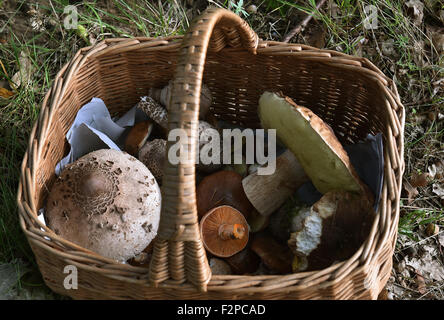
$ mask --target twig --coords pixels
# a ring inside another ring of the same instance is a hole
[[[308,15],[305,19],[294,28],[286,35],[284,36],[283,41],[283,42],[288,43],[290,39],[294,37],[297,34],[304,28],[305,28],[308,23],[309,23],[313,16],[315,11],[312,12],[312,13]],[[327,1],[325,0],[320,0],[316,6],[316,10],[318,11],[322,5]]]

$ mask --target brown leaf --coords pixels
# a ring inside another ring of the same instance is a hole
[[[442,199],[444,199],[444,188],[441,184],[437,183],[434,183],[432,186],[432,192],[437,195]]]
[[[432,32],[431,35],[432,44],[438,53],[439,54],[443,54],[444,52],[444,28],[442,28],[442,29],[436,32]]]
[[[411,204],[419,193],[417,189],[410,184],[407,180],[404,180],[403,185],[404,189],[407,193],[408,204]]]
[[[418,288],[419,293],[423,295],[426,294],[427,290],[424,278],[421,274],[420,271],[415,269],[415,275],[416,273],[415,281]]]
[[[430,173],[425,173],[419,174],[415,172],[412,176],[410,180],[410,183],[413,188],[422,187],[424,187],[428,185],[429,181],[428,182],[429,174]]]
[[[322,48],[321,49],[325,47],[325,39],[327,30],[322,26],[317,26],[312,28],[311,32],[307,39],[306,40],[308,45],[318,48]]]
[[[383,288],[379,295],[378,296],[377,300],[389,300],[388,297],[388,292],[386,288]]]
[[[19,88],[21,86],[26,86],[30,82],[34,69],[31,61],[28,55],[23,51],[20,53],[19,62],[19,71],[12,76],[11,80],[14,84],[15,88]]]
[[[0,87],[0,97],[7,99],[8,99],[14,95],[14,92],[11,91],[5,88]]]
[[[406,1],[405,5],[407,8],[407,13],[412,19],[413,23],[417,26],[421,25],[424,15],[423,9],[424,11],[424,5],[421,1],[417,0],[411,0],[407,2]]]
[[[435,235],[439,233],[439,226],[433,223],[431,223],[427,225],[426,230],[426,235],[430,237]]]
[[[444,247],[444,233],[440,233],[438,236],[438,240],[441,246]]]
[[[428,167],[428,171],[430,176],[432,179],[441,180],[444,178],[444,160],[441,160],[432,165]]]

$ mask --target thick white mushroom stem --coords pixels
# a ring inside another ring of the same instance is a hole
[[[243,225],[239,224],[221,224],[219,228],[218,233],[219,237],[223,240],[243,239],[245,235],[245,228]]]

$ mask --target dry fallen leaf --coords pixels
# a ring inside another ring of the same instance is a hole
[[[321,25],[317,25],[316,27],[312,27],[310,34],[306,37],[306,41],[308,45],[318,48],[322,48],[321,49],[325,47],[325,38],[327,30]]]
[[[442,160],[435,163],[428,167],[428,171],[430,175],[431,178],[434,179],[440,180],[444,178],[444,160]]]
[[[431,223],[427,225],[426,230],[426,235],[430,237],[435,235],[439,233],[439,226],[435,224]]]
[[[392,58],[396,56],[396,51],[394,46],[395,42],[394,39],[390,39],[386,41],[383,41],[381,44],[381,50],[384,55]]]
[[[432,192],[437,195],[442,199],[444,199],[444,188],[441,184],[437,183],[434,183],[432,186]]]
[[[424,187],[428,185],[429,181],[428,182],[429,174],[430,173],[423,173],[421,174],[414,172],[410,180],[410,182],[411,186],[415,188],[420,187]]]
[[[14,95],[14,92],[11,91],[5,88],[0,87],[0,97],[3,98],[8,99]]]
[[[407,193],[408,204],[411,204],[419,193],[417,189],[410,184],[407,180],[404,180],[403,185],[404,189]]]
[[[430,280],[440,281],[444,281],[444,267],[437,256],[438,255],[438,251],[436,247],[429,245],[423,245],[424,254],[420,258],[414,257],[410,258],[407,256],[405,257],[406,265],[411,267],[416,270],[420,271],[421,275],[426,278]]]
[[[418,26],[422,23],[424,15],[423,11],[424,9],[424,5],[421,1],[417,0],[410,0],[405,3],[405,4],[407,8],[407,13],[412,19],[413,23],[417,26]]]
[[[426,294],[427,291],[425,282],[424,278],[421,274],[419,270],[415,270],[416,278],[415,276],[415,281],[418,288],[419,293],[423,295]]]
[[[383,288],[378,296],[377,300],[389,300],[388,297],[388,292],[386,288]]]
[[[414,62],[419,66],[424,66],[425,64],[424,58],[425,54],[424,45],[424,41],[414,41],[413,46],[413,53],[414,51],[413,58]]]
[[[438,240],[441,246],[444,247],[444,232],[441,232],[438,236]]]
[[[428,171],[429,175],[434,181],[432,185],[432,192],[437,195],[442,199],[444,200],[444,160],[441,160],[432,165],[428,167]]]
[[[21,86],[26,86],[29,82],[31,78],[33,70],[33,66],[31,61],[27,54],[23,51],[20,53],[19,62],[19,71],[14,74],[11,79],[15,86],[17,88]]]
[[[435,32],[431,32],[431,37],[432,43],[435,49],[437,50],[438,54],[443,54],[444,52],[444,28],[440,28],[442,29],[439,29]]]

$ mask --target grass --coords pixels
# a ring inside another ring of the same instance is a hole
[[[80,29],[68,30],[63,27],[64,7],[70,3],[66,0],[28,1],[21,0],[14,3],[0,0],[0,41],[0,59],[6,68],[6,73],[0,69],[0,80],[7,81],[20,69],[20,54],[25,52],[32,65],[32,74],[28,85],[20,86],[12,100],[0,99],[0,264],[20,258],[29,266],[30,281],[25,277],[18,279],[18,287],[43,286],[32,252],[19,226],[17,216],[16,197],[21,161],[27,146],[29,132],[38,115],[43,98],[58,71],[80,48],[97,42],[109,37],[123,37],[144,36],[153,37],[183,34],[194,16],[200,13],[206,5],[187,6],[185,1],[174,0],[164,1],[147,1],[125,0],[76,2]],[[314,38],[320,38],[323,47],[369,58],[374,63],[387,75],[395,79],[401,97],[406,106],[407,116],[405,139],[406,180],[417,170],[426,172],[429,165],[444,156],[443,121],[425,121],[418,124],[416,118],[433,111],[444,113],[444,94],[436,89],[435,82],[444,78],[444,59],[430,43],[430,38],[425,28],[414,25],[401,0],[369,1],[339,0],[333,8],[326,4],[315,16],[304,31],[295,37],[291,41],[312,44]],[[279,40],[307,14],[313,12],[315,0],[288,1],[278,0],[254,1],[257,8],[257,13],[249,13],[248,8],[252,1],[227,0],[223,1],[208,1],[211,5],[227,8],[237,13],[249,23],[262,39]],[[409,205],[404,197],[401,203],[400,234],[410,236],[419,241],[418,232],[419,227],[432,222],[443,226],[444,210],[441,200],[432,194],[429,186],[420,189],[420,196]],[[367,29],[363,22],[367,16],[366,9],[370,4],[375,7],[378,14],[378,29]],[[425,7],[425,23],[439,25],[439,3],[433,7]]]

